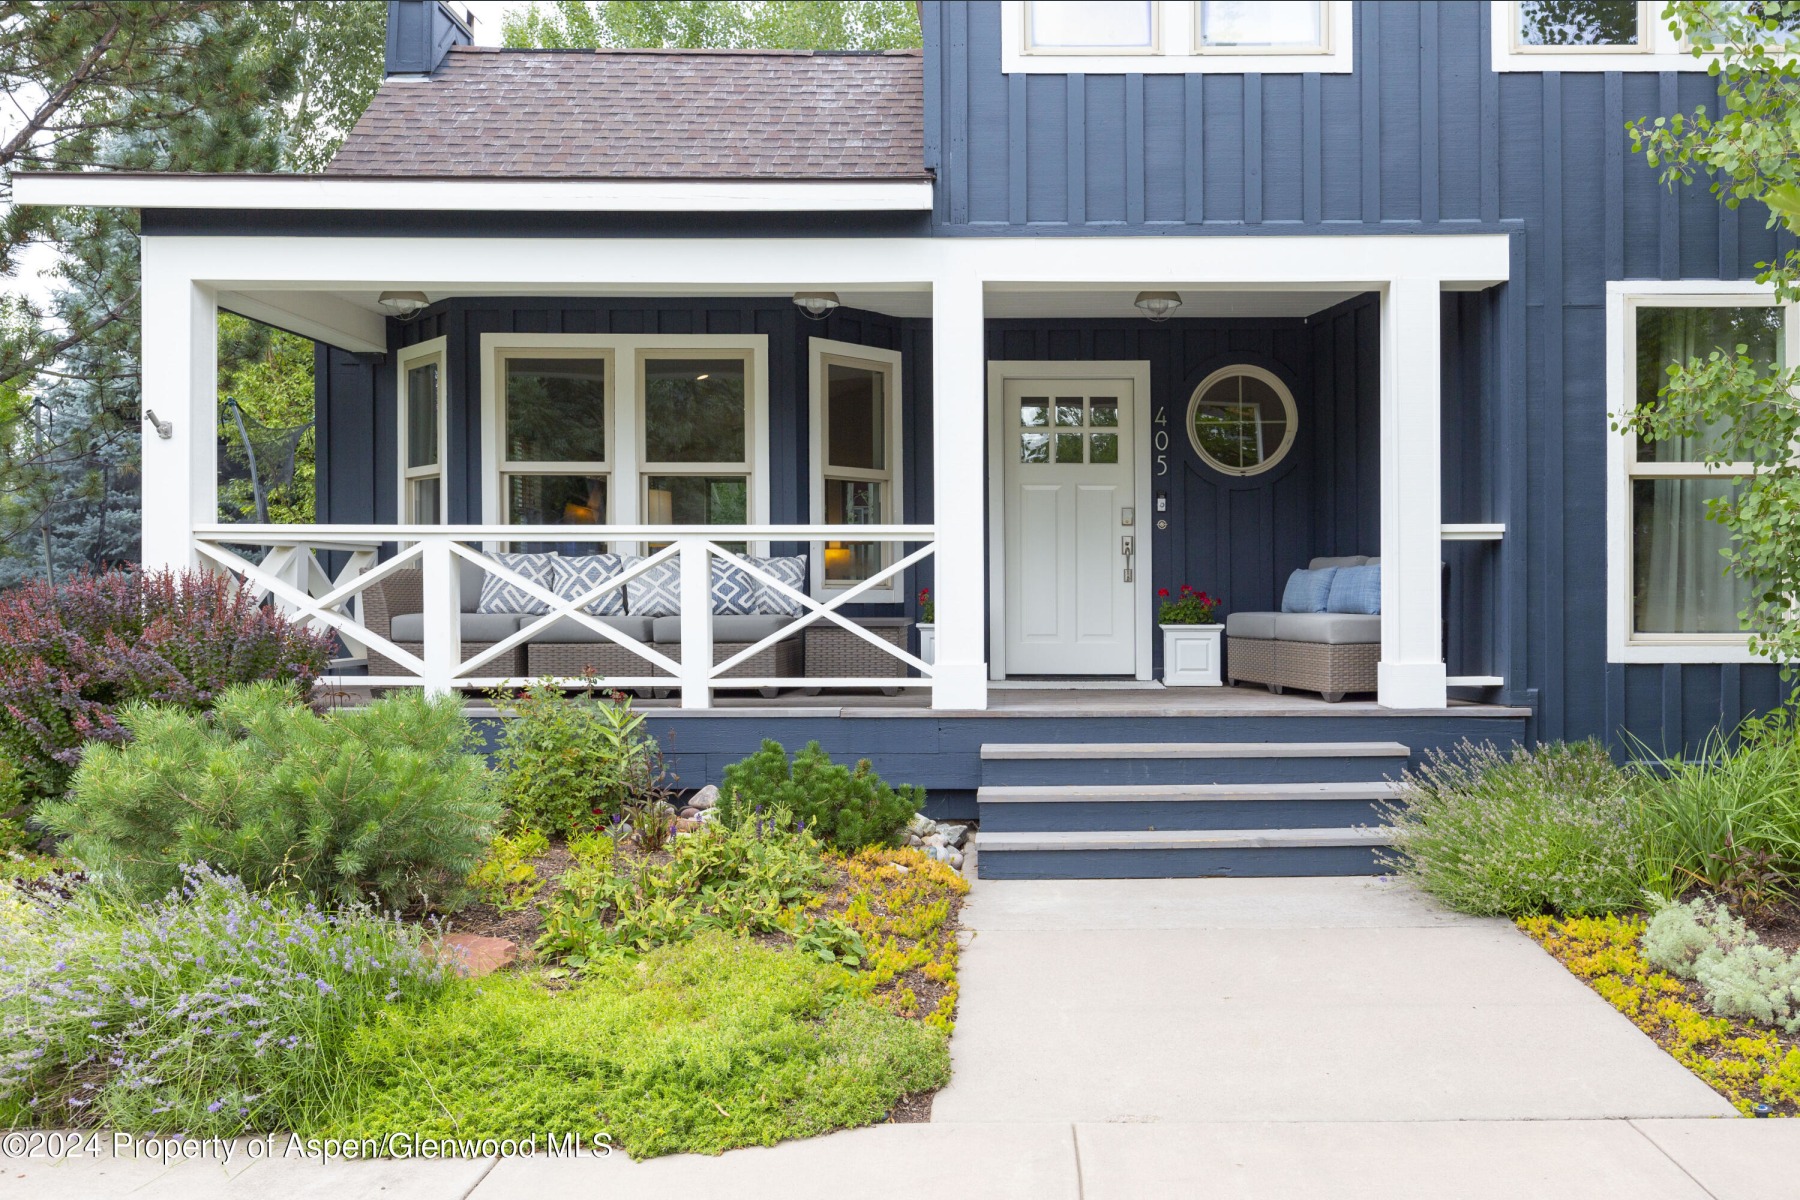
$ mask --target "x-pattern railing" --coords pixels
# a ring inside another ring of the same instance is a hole
[[[642,676],[609,676],[591,681],[620,688],[681,688],[683,707],[708,707],[715,688],[931,688],[933,665],[869,630],[843,611],[925,561],[935,550],[934,529],[919,526],[555,527],[491,526],[232,526],[196,530],[197,554],[239,579],[258,599],[268,598],[300,624],[337,633],[353,654],[374,651],[408,674],[359,677],[337,675],[325,681],[348,686],[423,686],[432,691],[522,685],[525,678],[483,672],[567,620],[641,659],[649,669]],[[915,546],[865,579],[818,599],[721,543],[805,543],[816,553],[827,541]],[[831,678],[780,676],[744,678],[741,668],[771,647],[817,624],[829,624],[910,668],[916,675]],[[668,543],[575,597],[561,594],[502,562],[482,546],[543,542],[623,546]],[[680,660],[589,613],[588,607],[668,561],[680,564]],[[715,662],[711,564],[716,558],[801,610],[788,624]],[[522,619],[519,629],[463,659],[459,560],[473,564],[546,608]],[[422,652],[415,654],[365,624],[357,610],[358,598],[397,571],[417,569],[423,576]],[[344,565],[331,574],[317,556],[328,551],[345,555]],[[232,547],[268,546],[262,562],[252,561]],[[393,549],[385,561],[379,557],[384,544]]]

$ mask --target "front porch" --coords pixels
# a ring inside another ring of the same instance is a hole
[[[145,562],[223,568],[298,618],[336,631],[345,652],[326,687],[487,691],[545,677],[635,691],[646,708],[815,719],[960,714],[1220,718],[1470,712],[1454,698],[1511,700],[1510,598],[1500,588],[1491,481],[1465,490],[1443,470],[1444,429],[1477,440],[1481,422],[1445,409],[1445,385],[1478,368],[1442,361],[1458,301],[1507,277],[1507,236],[1173,239],[740,239],[722,260],[715,240],[159,237],[145,236],[146,402],[174,430],[145,441]],[[1284,575],[1318,553],[1381,554],[1379,673],[1374,694],[1336,706],[1251,692],[1012,690],[1013,682],[1090,676],[1154,681],[1154,588],[1190,578],[1227,594],[1230,608],[1276,608]],[[222,306],[321,340],[320,525],[217,525],[213,325]],[[1191,377],[1223,354],[1243,359],[1300,396],[1310,440],[1279,472],[1214,471],[1232,486],[1183,489]],[[1073,478],[1068,499],[1021,518],[1018,497],[1047,487],[1009,474],[1013,461],[1107,469],[1105,514],[1078,507],[1102,489]],[[834,362],[865,373],[857,404],[880,398],[846,450],[828,430]],[[1195,313],[1146,341],[1129,299],[1140,290],[1178,291]],[[1351,337],[1373,339],[1349,367],[1309,315],[1367,297]],[[683,416],[668,400],[677,373],[691,401],[719,363],[734,374],[737,400]],[[510,390],[526,378],[552,399],[529,430],[509,417]],[[585,388],[594,396],[593,434],[571,438],[565,401]],[[797,313],[790,296],[830,292],[840,309],[816,325]],[[424,292],[416,323],[381,316],[384,294]],[[564,584],[516,556],[536,552],[589,575]],[[922,587],[936,605],[934,653],[915,633]],[[1316,446],[1335,436],[1354,482],[1336,481]],[[1444,569],[1471,540],[1487,542],[1446,592]],[[419,597],[414,609],[395,608],[389,590]]]

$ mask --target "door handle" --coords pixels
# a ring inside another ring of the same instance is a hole
[[[1121,551],[1125,561],[1122,578],[1123,582],[1130,583],[1134,581],[1133,564],[1135,550],[1134,539],[1133,535],[1123,535],[1121,539]]]

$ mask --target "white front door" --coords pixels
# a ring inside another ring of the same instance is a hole
[[[1136,586],[1133,580],[1135,524],[1134,388],[1130,379],[1015,379],[1005,380],[999,424],[1002,436],[1005,567],[1005,662],[1008,675],[1132,675],[1137,666]]]

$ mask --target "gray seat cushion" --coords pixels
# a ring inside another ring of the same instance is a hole
[[[777,615],[760,614],[756,615],[715,615],[712,622],[714,643],[754,643],[792,624],[793,618]],[[680,640],[681,618],[673,616],[662,616],[654,619],[653,641],[660,644],[677,644]]]
[[[1276,613],[1274,624],[1275,640],[1344,645],[1380,643],[1381,639],[1381,619],[1380,615],[1319,612],[1315,613]]]
[[[518,629],[520,618],[517,614],[481,614],[464,611],[461,615],[461,639],[467,643],[492,643],[511,635]],[[399,642],[423,642],[423,613],[398,614],[391,619],[390,633],[392,640]]]
[[[564,617],[556,620],[544,629],[533,633],[530,641],[539,644],[587,644],[609,642],[602,634],[570,618]],[[630,638],[646,642],[651,640],[653,618],[624,615],[592,618]]]
[[[1370,560],[1365,556],[1354,555],[1348,556],[1313,558],[1308,565],[1308,569],[1315,570],[1333,567],[1350,567],[1366,565]]]
[[[1279,614],[1271,612],[1243,612],[1229,614],[1226,619],[1226,636],[1232,638],[1263,640],[1271,640],[1275,638],[1275,623]]]

